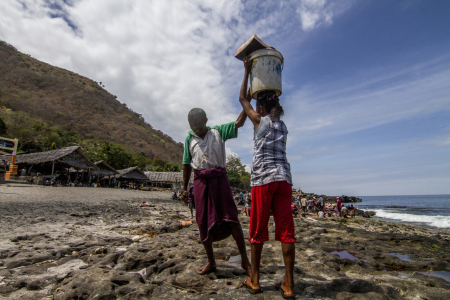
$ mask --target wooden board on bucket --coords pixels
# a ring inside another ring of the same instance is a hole
[[[274,49],[274,48],[266,44],[255,34],[251,37],[251,38],[238,49],[235,54],[235,57],[240,60],[243,60],[245,56],[247,56],[253,52],[257,50],[264,49]]]

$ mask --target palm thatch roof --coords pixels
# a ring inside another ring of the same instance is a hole
[[[94,175],[100,175],[109,176],[117,174],[119,174],[119,172],[117,171],[103,160],[93,163],[97,166],[98,170],[93,172]]]
[[[150,182],[157,183],[182,183],[183,181],[183,172],[154,172],[146,171],[148,172],[144,172]],[[190,182],[191,183],[193,183],[193,173],[191,173]]]
[[[81,146],[73,146],[55,150],[24,154],[17,154],[15,163],[18,165],[25,164],[29,165],[34,164],[57,163],[61,163],[75,168],[86,169],[92,168],[90,169],[96,170],[97,168],[89,159],[83,152]],[[0,161],[5,160],[9,165],[11,161],[11,155],[4,155],[0,157]]]
[[[115,176],[119,179],[123,179],[140,180],[147,180],[147,176],[145,175],[143,171],[141,171],[136,165],[135,167],[131,167],[126,169],[120,170],[116,170],[120,173],[119,174],[118,176]]]

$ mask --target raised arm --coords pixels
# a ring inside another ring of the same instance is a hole
[[[236,121],[236,129],[240,128],[240,127],[244,126],[245,122],[246,119],[247,121],[247,115],[244,110],[242,110],[238,117]],[[252,99],[252,97],[250,93],[250,89],[247,94],[247,98],[250,104],[250,100]],[[250,94],[250,98],[248,98],[249,96]]]
[[[259,126],[261,118],[261,115],[259,114],[255,111],[250,103],[251,99],[250,91],[249,90],[246,96],[248,82],[248,78],[251,70],[252,65],[252,61],[248,61],[248,57],[244,57],[244,63],[245,71],[243,80],[240,91],[239,100],[241,104],[246,115],[249,117],[253,124],[255,131]]]

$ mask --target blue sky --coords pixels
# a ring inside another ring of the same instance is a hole
[[[450,17],[450,1],[330,1],[324,0],[240,1],[236,0],[148,1],[88,0],[59,1],[27,0],[19,1],[7,0],[0,3],[0,38],[38,59],[75,72],[105,84],[107,89],[134,110],[142,113],[146,121],[179,141],[183,141],[188,129],[187,112],[193,107],[205,108],[211,125],[235,120],[240,110],[238,94],[243,72],[242,62],[234,58],[235,50],[254,33],[283,53],[285,63],[281,101],[286,113],[284,119],[289,129],[288,158],[291,164],[295,187],[310,192],[340,195],[450,194]],[[240,132],[238,139],[227,142],[227,152],[239,155],[245,164],[250,165],[252,160],[252,129],[249,121]]]

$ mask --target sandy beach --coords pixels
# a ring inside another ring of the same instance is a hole
[[[181,225],[180,221],[190,220],[189,209],[179,201],[170,200],[171,193],[92,188],[53,187],[2,184],[0,188],[0,298],[13,299],[283,299],[273,285],[284,276],[280,242],[274,241],[274,226],[269,227],[270,241],[265,244],[263,252],[261,282],[264,293],[252,297],[240,284],[247,277],[241,266],[237,248],[232,237],[213,245],[218,265],[218,271],[202,276],[197,274],[195,269],[206,262],[206,255],[200,243],[197,224]],[[346,219],[330,218],[322,219],[310,216],[295,219],[297,241],[296,246],[295,290],[297,299],[450,299],[450,236],[445,233],[430,232],[423,228],[364,218]],[[249,217],[240,216],[245,238],[248,238]],[[142,200],[152,203],[155,207],[137,207]],[[246,241],[249,256],[251,245]]]

